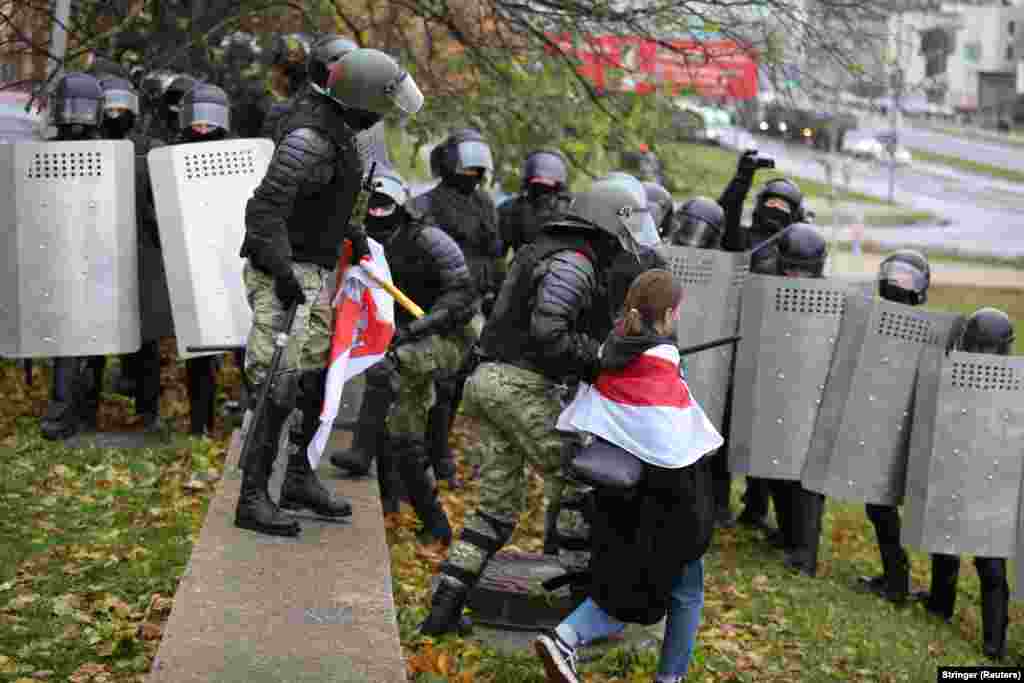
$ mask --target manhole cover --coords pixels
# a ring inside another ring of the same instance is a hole
[[[491,561],[477,585],[469,596],[468,605],[473,611],[472,619],[482,624],[515,630],[541,630],[554,627],[572,612],[578,603],[572,599],[568,585],[550,593],[542,585],[545,581],[565,574],[556,557],[531,553],[499,552]]]

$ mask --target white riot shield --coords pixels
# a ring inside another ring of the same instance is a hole
[[[0,277],[0,355],[11,357],[47,357],[121,354],[137,351],[141,345],[137,256],[135,170],[134,146],[130,141],[58,141],[0,144],[0,251],[5,260]]]
[[[770,479],[800,480],[829,370],[847,294],[851,291],[849,284],[837,280],[788,278],[751,274],[747,279],[742,296],[740,334],[735,367],[729,454],[730,472]]]
[[[805,488],[836,498],[885,505],[900,505],[903,499],[911,423],[912,400],[921,352],[927,345],[945,347],[958,314],[930,311],[851,293],[848,297],[826,387],[801,480]]]
[[[658,249],[668,262],[673,275],[683,284],[684,292],[677,329],[677,342],[680,347],[692,346],[737,334],[740,315],[740,300],[744,283],[749,269],[749,252],[734,253],[678,246],[671,246]],[[723,425],[726,398],[731,377],[734,345],[730,344],[686,356],[687,383],[711,422],[721,431],[728,427]]]
[[[947,357],[942,349],[929,347],[922,354],[916,389],[901,542],[928,552],[957,555],[968,554],[985,557],[1013,558],[1017,551],[1021,482],[1024,471],[1024,358],[954,352]]]
[[[251,326],[251,318],[242,277],[243,260],[238,255],[244,237],[246,204],[265,174],[274,150],[273,142],[265,139],[242,139],[168,146],[150,151],[148,158],[179,354],[183,359],[201,354],[187,353],[188,346],[244,346]]]

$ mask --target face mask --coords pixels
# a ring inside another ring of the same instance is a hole
[[[481,181],[481,177],[477,175],[452,174],[445,179],[446,184],[456,189],[459,193],[467,195],[473,193]]]
[[[372,112],[356,109],[345,109],[343,113],[343,118],[348,125],[354,130],[359,131],[365,131],[372,127],[381,120],[381,115]]]
[[[398,224],[400,217],[397,204],[389,200],[378,199],[379,195],[374,195],[370,198],[364,224],[368,235],[379,240],[386,240],[391,236]]]
[[[122,139],[130,132],[133,126],[133,122],[132,117],[126,116],[112,118],[105,118],[102,127],[103,137],[110,139]]]
[[[548,197],[557,193],[558,188],[538,183],[530,183],[527,187],[527,193],[528,197],[531,202],[537,202],[544,198]]]
[[[89,135],[89,129],[87,126],[80,124],[72,124],[65,126],[61,126],[60,131],[60,137],[65,140],[81,140],[86,139]]]
[[[777,232],[786,228],[793,220],[791,214],[783,210],[773,207],[762,207],[758,213],[760,226],[765,229],[773,232]]]

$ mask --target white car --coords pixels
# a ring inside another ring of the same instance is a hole
[[[848,142],[844,150],[855,157],[885,163],[891,159],[885,144],[876,138],[863,138],[854,142]],[[892,160],[898,165],[909,165],[912,161],[912,157],[908,150],[902,145],[897,145]]]

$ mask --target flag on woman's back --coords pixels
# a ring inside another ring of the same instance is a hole
[[[333,303],[335,307],[335,320],[329,360],[324,402],[318,430],[306,451],[311,465],[315,470],[324,451],[339,410],[344,385],[351,378],[361,373],[384,357],[395,330],[393,297],[367,274],[366,269],[370,269],[379,279],[391,282],[391,273],[381,245],[369,238],[372,260],[368,262],[364,260],[359,266],[350,266],[351,245],[347,241],[339,262],[337,294]]]

